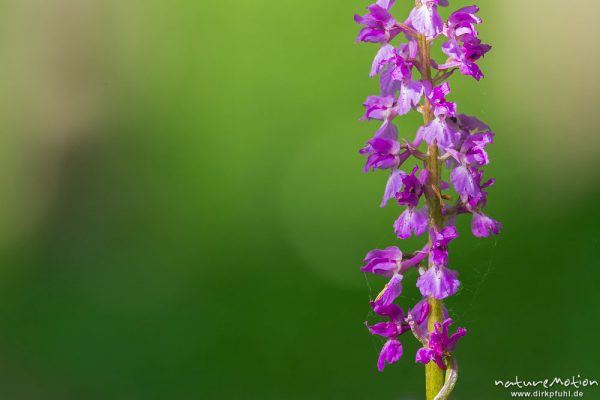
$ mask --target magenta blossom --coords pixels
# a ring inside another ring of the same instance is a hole
[[[447,265],[448,255],[448,246],[450,242],[454,239],[458,237],[458,232],[455,226],[448,226],[439,231],[434,230],[436,229],[431,229],[430,234],[431,242],[431,246],[432,260],[435,265]]]
[[[397,114],[395,110],[395,100],[393,96],[368,96],[363,105],[366,110],[365,114],[360,120],[369,120],[373,119],[380,120],[391,121]]]
[[[357,41],[380,43],[387,43],[401,32],[401,28],[397,26],[396,22],[389,12],[389,10],[393,5],[395,1],[385,0],[378,0],[376,4],[372,4],[366,8],[370,11],[366,15],[362,16],[358,15],[354,16],[355,22],[365,26],[360,32],[356,40]]]
[[[425,364],[427,364],[432,361],[436,363],[438,367],[444,370],[447,368],[444,359],[452,354],[457,343],[460,338],[466,335],[467,331],[463,328],[458,328],[456,332],[449,337],[448,328],[453,323],[452,319],[448,318],[444,320],[443,324],[435,323],[435,331],[430,333],[428,345],[418,350],[416,356],[416,361]]]
[[[403,351],[402,345],[398,337],[411,329],[404,316],[402,308],[395,304],[385,305],[381,305],[371,301],[371,306],[376,314],[388,318],[389,322],[381,322],[371,326],[365,320],[365,324],[371,333],[371,334],[381,336],[387,339],[380,352],[377,365],[379,371],[383,371],[386,363],[393,364],[401,358]],[[410,311],[412,318],[418,324],[426,324],[426,320],[429,312],[429,304],[421,302]]]
[[[462,8],[452,13],[449,17],[447,22],[444,27],[444,33],[447,37],[460,40],[466,36],[477,37],[478,33],[475,27],[482,22],[480,18],[475,15],[480,9],[474,5]]]
[[[402,334],[410,329],[404,321],[404,312],[398,305],[394,304],[383,306],[372,303],[372,307],[377,314],[388,317],[391,321],[378,323],[369,327],[367,320],[365,323],[371,334],[381,336],[387,338],[387,340],[382,348],[378,359],[377,366],[379,371],[383,371],[386,363],[392,364],[399,360],[403,353],[402,345],[398,338]]]
[[[479,81],[484,76],[476,62],[479,59],[485,55],[491,48],[491,46],[481,43],[479,39],[473,37],[469,37],[462,45],[455,39],[451,39],[442,46],[442,51],[448,56],[448,60],[443,64],[437,66],[438,69],[443,70],[453,68],[458,68],[463,75],[469,75]]]
[[[421,332],[427,332],[427,317],[430,311],[430,307],[428,298],[424,298],[416,304],[409,312],[410,316],[412,317],[413,321],[419,325]],[[442,313],[443,319],[448,318],[448,311],[445,305],[442,308]]]
[[[360,154],[368,156],[366,164],[364,168],[365,172],[376,169],[386,169],[397,168],[410,155],[407,151],[401,156],[401,146],[397,139],[398,135],[398,131],[395,125],[386,121],[372,139],[360,150]]]
[[[411,173],[403,176],[402,181],[403,187],[402,191],[397,192],[395,196],[398,203],[404,205],[415,207],[417,206],[422,195],[428,178],[428,174],[427,170],[422,170],[417,178],[417,174],[419,167],[415,165]]]
[[[398,248],[393,246],[382,250],[374,250],[368,253],[363,263],[361,271],[386,277],[390,279],[378,296],[375,301],[376,304],[386,306],[391,304],[402,293],[402,285],[403,275],[405,271],[420,264],[426,257],[428,253],[428,245],[419,252],[404,260],[402,252]]]
[[[447,122],[448,118],[456,116],[456,104],[447,101],[445,97],[450,91],[450,85],[446,83],[430,90],[430,86],[426,86],[425,91],[435,117],[435,119],[428,124],[420,128],[417,134],[418,138],[424,140],[431,145],[435,143],[443,149],[454,148],[460,140],[461,136],[459,132],[455,129],[453,125]]]

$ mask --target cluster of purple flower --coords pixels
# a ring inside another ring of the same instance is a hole
[[[480,42],[476,27],[482,20],[476,16],[479,7],[471,6],[457,10],[444,22],[438,13],[438,6],[449,6],[446,0],[418,0],[405,23],[398,23],[389,12],[395,0],[377,0],[364,16],[355,15],[355,21],[363,26],[356,41],[379,43],[380,47],[373,62],[370,76],[380,75],[380,95],[366,98],[364,120],[382,120],[382,126],[359,152],[367,157],[365,171],[379,169],[391,171],[380,207],[386,206],[391,198],[406,208],[392,226],[401,240],[429,232],[429,241],[421,250],[406,256],[396,247],[370,251],[366,257],[361,271],[384,276],[391,280],[371,304],[375,314],[389,320],[368,327],[371,333],[388,338],[379,356],[378,367],[382,371],[386,363],[394,363],[402,356],[402,346],[397,337],[409,330],[425,332],[420,336],[425,346],[417,352],[416,361],[426,364],[433,360],[441,369],[447,369],[443,359],[452,352],[458,339],[466,334],[466,330],[460,327],[455,334],[448,336],[448,327],[452,322],[444,309],[444,321],[436,322],[434,331],[427,331],[430,298],[442,300],[456,293],[460,285],[457,272],[448,268],[448,245],[459,235],[453,221],[458,214],[472,213],[472,234],[480,238],[500,232],[501,224],[482,213],[488,196],[484,190],[494,183],[493,179],[484,181],[482,167],[489,163],[486,146],[492,143],[494,135],[486,124],[473,117],[457,113],[457,104],[446,100],[451,86],[445,81],[456,71],[479,80],[484,76],[476,63],[491,47]],[[430,170],[415,165],[410,174],[400,169],[411,156],[424,162],[432,155],[419,149],[423,143],[436,148],[438,160],[451,170],[449,183],[440,180],[438,187],[430,184]],[[428,258],[427,268],[422,268],[416,284],[424,298],[405,316],[403,309],[393,302],[401,295],[403,275],[409,269],[420,266]],[[423,126],[419,128],[414,139],[399,141],[397,128],[393,123],[394,118],[406,114],[412,110],[428,115]],[[430,44],[435,38],[446,38],[441,50],[449,58],[441,64],[423,56],[420,43]],[[442,224],[434,223],[429,205],[431,197],[440,202]],[[457,201],[451,205],[444,203],[452,197],[444,193],[452,185],[457,194]],[[395,47],[389,43],[400,34],[408,40]],[[420,71],[420,80],[412,75],[414,70]],[[431,78],[431,68],[438,72]]]

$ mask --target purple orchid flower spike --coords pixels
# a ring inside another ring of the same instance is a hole
[[[467,333],[460,327],[455,334],[448,336],[449,318],[443,300],[457,293],[461,285],[457,271],[448,268],[449,244],[459,235],[455,225],[459,215],[472,214],[471,229],[475,237],[486,237],[500,232],[502,225],[482,212],[488,200],[487,189],[494,183],[494,179],[484,179],[483,167],[490,163],[487,146],[493,143],[494,135],[489,126],[473,116],[457,113],[457,104],[447,100],[450,90],[449,80],[455,70],[479,80],[484,76],[477,63],[492,47],[479,41],[478,25],[483,21],[477,16],[478,6],[464,7],[450,14],[445,23],[438,12],[438,6],[448,6],[448,0],[415,0],[415,6],[403,25],[390,15],[394,0],[378,0],[364,16],[355,16],[355,21],[362,25],[357,41],[379,43],[370,71],[370,77],[379,76],[380,95],[368,97],[364,103],[365,113],[361,120],[381,120],[383,125],[359,152],[367,157],[365,171],[387,169],[389,173],[380,207],[386,206],[393,197],[404,208],[393,225],[396,234],[401,240],[421,236],[429,231],[429,238],[419,251],[405,255],[395,246],[369,252],[364,261],[361,271],[386,277],[388,282],[371,304],[375,313],[387,320],[372,325],[366,324],[370,332],[386,339],[378,358],[377,366],[380,371],[399,360],[404,352],[399,337],[410,330],[423,345],[416,355],[416,361],[430,365],[427,369],[427,400],[447,399],[457,381],[457,360],[452,354],[458,339]],[[397,303],[410,268],[420,267],[416,284],[423,297],[406,315]],[[413,138],[400,137],[394,120],[414,110],[422,114],[423,123]],[[437,63],[432,57],[431,49],[435,40],[443,37],[444,63]],[[410,156],[424,163],[421,170],[417,164],[411,171],[401,170]],[[389,42],[401,33],[406,40],[396,46]],[[442,180],[444,165],[449,171],[449,183]],[[446,193],[453,188],[457,195]],[[430,333],[428,326],[436,327]]]
[[[428,346],[418,350],[416,356],[416,362],[427,364],[432,361],[436,363],[440,369],[445,370],[446,368],[445,358],[451,356],[459,339],[466,335],[467,331],[463,328],[458,328],[456,332],[450,336],[448,334],[448,329],[451,324],[453,324],[453,320],[449,318],[444,320],[443,324],[436,323],[435,327],[435,331],[430,333]]]

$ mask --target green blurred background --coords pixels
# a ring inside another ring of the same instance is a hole
[[[384,173],[364,174],[357,150],[370,138],[378,123],[359,123],[364,97],[377,91],[377,82],[367,77],[376,46],[352,43],[358,31],[351,15],[363,12],[368,1],[281,0],[277,1],[1,0],[0,11],[0,397],[16,399],[422,399],[424,367],[413,362],[417,342],[405,335],[405,358],[378,374],[375,365],[381,341],[370,336],[362,324],[369,315],[368,301],[385,282],[357,270],[367,250],[396,244],[411,252],[419,241],[398,244],[391,227],[400,207],[378,208],[386,177]],[[600,276],[598,223],[600,133],[597,126],[600,51],[594,42],[598,2],[495,1],[478,1],[484,21],[480,36],[495,47],[481,64],[487,78],[480,83],[462,76],[453,78],[451,100],[458,102],[460,112],[477,115],[497,131],[487,174],[497,177],[487,211],[506,226],[501,236],[481,241],[470,237],[467,220],[460,223],[462,235],[452,246],[451,263],[460,271],[464,289],[447,303],[453,317],[470,331],[457,350],[461,373],[455,399],[505,399],[509,395],[493,386],[493,379],[538,378],[580,374],[600,380],[596,334],[600,328]],[[417,114],[400,121],[400,132],[411,138],[419,124]],[[408,305],[419,297],[409,283],[400,302]],[[409,12],[410,2],[397,1],[395,14],[400,20]],[[452,9],[469,4],[453,1]],[[600,398],[598,389],[587,398]]]

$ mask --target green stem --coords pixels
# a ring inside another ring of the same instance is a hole
[[[429,226],[436,229],[442,228],[444,224],[442,213],[442,201],[440,193],[441,169],[441,162],[439,159],[439,150],[436,143],[434,143],[428,147],[428,157],[424,164],[429,173],[428,182],[428,187],[425,194],[429,209]],[[444,371],[438,367],[436,363],[431,362],[426,365],[426,400],[434,400],[444,385]],[[422,79],[432,82],[431,72],[430,43],[424,35],[419,35],[418,39]],[[428,331],[432,332],[436,323],[441,323],[443,318],[443,302],[430,297],[429,302],[431,311],[428,320]],[[422,106],[424,125],[429,123],[434,119],[428,99],[426,97]]]

